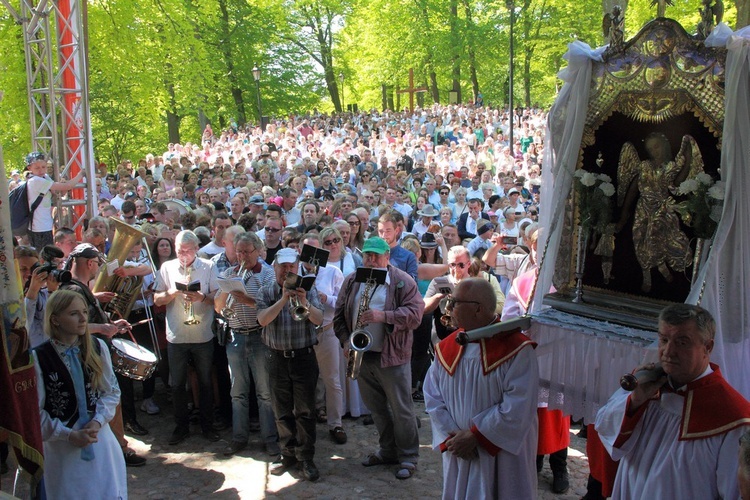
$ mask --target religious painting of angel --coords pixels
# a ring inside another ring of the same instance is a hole
[[[703,171],[703,161],[699,146],[691,135],[683,135],[679,152],[673,158],[669,141],[663,133],[653,132],[644,139],[644,145],[648,156],[647,160],[641,160],[634,145],[627,141],[622,147],[619,158],[617,179],[618,183],[618,204],[621,208],[621,214],[615,230],[619,232],[632,218],[632,232],[636,258],[642,270],[641,291],[647,294],[651,289],[651,270],[656,267],[667,282],[673,282],[672,272],[682,272],[693,263],[689,239],[680,226],[680,219],[674,208],[675,202],[671,194],[683,181]]]

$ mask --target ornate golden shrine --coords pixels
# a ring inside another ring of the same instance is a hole
[[[589,100],[577,169],[609,176],[617,188],[619,158],[624,143],[631,142],[642,159],[647,156],[643,141],[649,134],[660,133],[666,136],[673,150],[677,151],[684,136],[694,137],[703,156],[705,172],[717,180],[724,115],[724,76],[726,49],[706,47],[703,40],[688,34],[678,22],[663,17],[647,23],[636,36],[627,42],[613,43],[610,34],[610,47],[605,53],[603,62],[593,62]],[[585,247],[585,265],[582,276],[576,276],[576,264],[582,256],[578,254],[577,228],[580,223],[575,190],[571,190],[561,245],[557,256],[554,281],[557,292],[548,296],[545,302],[557,308],[585,315],[646,328],[653,328],[657,312],[667,302],[683,302],[689,292],[693,271],[692,266],[674,276],[669,282],[657,273],[652,273],[653,288],[645,294],[637,277],[641,269],[637,262],[631,225],[623,228],[614,235],[614,250],[611,258],[612,280],[606,280],[602,270],[603,258],[594,252],[598,239],[596,235]],[[690,241],[691,251],[695,249],[696,241],[690,227],[681,227]],[[615,203],[612,223],[620,217],[620,207]],[[576,289],[579,277],[583,285],[584,299],[580,299],[581,288]]]

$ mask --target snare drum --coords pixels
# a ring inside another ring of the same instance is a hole
[[[119,374],[133,379],[142,381],[148,379],[155,371],[158,361],[155,355],[150,351],[140,346],[129,340],[123,339],[112,339],[112,345],[111,354],[114,371]]]

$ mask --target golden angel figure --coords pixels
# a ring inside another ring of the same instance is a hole
[[[672,157],[670,143],[663,133],[651,133],[643,140],[649,158],[642,161],[632,143],[626,142],[621,150],[618,168],[618,205],[622,207],[616,231],[620,231],[629,220],[635,203],[632,231],[636,257],[641,268],[643,277],[641,289],[645,294],[651,290],[651,271],[655,266],[669,283],[673,278],[670,270],[683,272],[691,263],[692,257],[688,238],[680,227],[679,217],[672,207],[674,201],[669,194],[686,179],[703,171],[703,162],[699,147],[694,138],[689,135],[683,136],[680,149],[676,157]]]

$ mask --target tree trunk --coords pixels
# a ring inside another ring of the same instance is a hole
[[[472,15],[471,7],[468,0],[463,0],[466,21],[467,41],[470,78],[472,86],[473,97],[473,101],[477,103],[479,92],[479,86],[477,76],[477,71],[474,44],[474,25]]]
[[[746,26],[750,25],[750,0],[735,0],[735,4],[737,9],[737,19],[735,27],[735,30],[738,30]]]
[[[181,116],[178,114],[174,86],[173,82],[167,82],[166,87],[169,98],[168,100],[169,104],[166,110],[166,115],[168,130],[168,139],[170,143],[180,143],[180,128]]]
[[[382,100],[381,104],[382,106],[382,110],[384,111],[389,108],[388,107],[388,91],[386,83],[381,85]]]
[[[450,0],[450,30],[451,34],[450,38],[452,43],[451,51],[452,79],[452,91],[456,93],[457,103],[461,105],[462,101],[460,79],[461,73],[459,48],[461,45],[459,42],[460,37],[458,31],[458,0]]]
[[[237,114],[237,124],[241,127],[245,125],[246,121],[246,114],[243,93],[236,74],[234,65],[231,41],[227,0],[219,0],[220,12],[220,27],[222,43],[220,45],[221,54],[227,69],[227,79],[230,85],[230,91],[234,101]],[[260,123],[261,117],[258,118]]]
[[[425,70],[426,70],[429,76],[428,81],[428,86],[430,94],[434,103],[439,103],[440,99],[436,73],[434,66],[434,53],[432,47],[428,44],[426,44]],[[417,4],[421,15],[421,19],[424,33],[428,35],[431,33],[431,25],[427,8],[427,2],[418,0]]]

